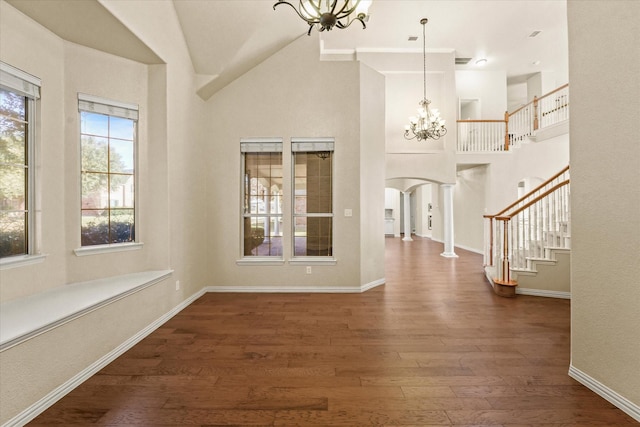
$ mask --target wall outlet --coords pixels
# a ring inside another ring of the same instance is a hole
[[[176,291],[180,290],[180,282],[178,279],[175,284],[175,289]]]
[[[311,266],[307,266],[306,269],[306,274],[312,274],[312,268]]]

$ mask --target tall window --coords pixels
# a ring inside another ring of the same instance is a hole
[[[135,242],[135,169],[138,109],[137,105],[126,104],[82,94],[79,95],[81,154],[81,246],[88,246],[131,242]]]
[[[294,256],[317,256],[328,257],[333,256],[332,240],[333,222],[332,187],[333,155],[334,139],[317,139],[292,139],[292,150],[294,170],[294,211],[293,215],[294,229]]]
[[[264,139],[256,140],[246,139],[241,141],[241,148],[243,163],[243,256],[282,256],[282,186],[283,182],[282,163],[282,141],[278,139]]]
[[[0,63],[0,258],[34,253],[34,172],[34,158],[35,100],[39,98],[40,88],[40,80],[4,63]]]

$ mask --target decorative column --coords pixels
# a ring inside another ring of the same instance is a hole
[[[403,192],[404,206],[404,236],[403,241],[412,241],[411,234],[411,215],[410,200],[410,196],[411,192]]]
[[[454,251],[454,228],[453,205],[453,192],[454,184],[444,184],[440,185],[443,195],[443,215],[444,247],[444,251],[440,256],[453,258],[458,257]]]

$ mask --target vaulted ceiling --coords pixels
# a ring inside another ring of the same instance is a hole
[[[505,71],[509,83],[520,83],[536,72],[547,71],[556,73],[561,81],[568,80],[566,2],[562,0],[373,0],[369,10],[370,17],[365,30],[357,23],[346,29],[320,33],[321,51],[348,55],[358,52],[422,52],[422,27],[419,22],[422,17],[428,18],[426,43],[428,52],[454,52],[457,58],[472,58],[467,65],[456,65],[458,70],[479,69]],[[275,0],[172,0],[181,25],[195,71],[206,84],[209,96],[300,36],[306,37],[308,27],[291,8],[283,5],[274,10]],[[160,58],[102,6],[110,1],[133,1],[129,0],[50,0],[44,1],[22,0],[6,0],[12,5],[67,40],[146,63],[162,62]],[[483,66],[476,65],[476,60],[487,59]],[[409,36],[417,36],[417,41],[409,41]],[[108,33],[110,37],[97,37]]]

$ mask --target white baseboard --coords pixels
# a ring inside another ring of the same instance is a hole
[[[205,292],[220,293],[361,293],[383,284],[387,281],[383,278],[357,287],[330,287],[286,286],[280,286],[276,287],[270,286],[209,286],[204,289]]]
[[[49,393],[41,399],[5,423],[2,427],[18,427],[23,426],[32,420],[85,381],[150,334],[205,293],[205,291],[201,290],[182,302],[114,349],[61,385]]]
[[[640,406],[630,401],[613,390],[571,365],[570,364],[569,372],[569,376],[582,384],[612,404],[624,412],[637,421],[640,422]]]
[[[544,297],[564,299],[571,299],[571,292],[561,291],[543,290],[527,288],[523,288],[517,287],[516,290],[516,294]]]
[[[454,244],[454,248],[457,248],[482,255],[485,253],[481,250],[476,249],[468,247],[464,245]],[[440,239],[434,238],[431,237],[431,240],[435,242],[444,244],[444,241]]]

